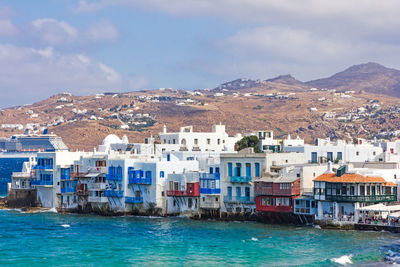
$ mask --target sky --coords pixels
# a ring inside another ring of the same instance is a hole
[[[105,92],[126,92],[144,89],[173,88],[189,90],[215,87],[224,82],[239,78],[268,79],[279,75],[290,74],[303,81],[329,76],[352,65],[369,62],[376,62],[389,67],[400,68],[400,36],[398,32],[400,25],[400,1],[396,0],[228,0],[42,0],[0,0],[0,108],[32,103],[61,92],[83,95]]]

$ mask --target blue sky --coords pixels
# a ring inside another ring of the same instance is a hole
[[[25,0],[2,0],[0,6],[0,108],[29,103],[43,99],[50,95],[65,91],[80,95],[97,93],[107,91],[119,92],[166,87],[186,89],[213,88],[226,81],[238,78],[266,79],[282,74],[291,74],[303,81],[330,75],[351,65],[373,61],[395,68],[399,67],[400,42],[397,32],[400,25],[400,2],[396,0],[339,0],[335,1],[317,0],[167,0],[43,0],[39,1]]]

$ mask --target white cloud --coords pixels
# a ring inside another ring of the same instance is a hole
[[[34,20],[30,24],[32,29],[32,33],[30,33],[30,39],[38,38],[42,44],[54,46],[68,46],[93,42],[104,40],[114,41],[118,39],[119,35],[118,29],[111,23],[107,21],[91,25],[88,29],[79,29],[64,21],[59,21],[52,18],[42,18]],[[1,23],[0,25],[0,31],[1,29]]]
[[[44,99],[53,94],[64,91],[68,91],[79,95],[95,93],[112,90],[117,91],[123,89],[125,82],[121,74],[110,67],[87,56],[82,54],[63,54],[58,52],[51,48],[39,50],[28,48],[23,48],[10,45],[0,45],[0,67],[2,70],[2,75],[0,75],[0,97],[2,106],[7,106]]]
[[[11,21],[7,19],[0,19],[0,36],[12,36],[17,34],[18,32],[17,28],[13,25]]]
[[[115,26],[109,22],[102,22],[91,26],[87,32],[87,36],[88,35],[90,40],[96,41],[103,40],[109,40],[114,41],[118,39],[119,37],[119,32]]]
[[[73,42],[77,39],[78,35],[78,30],[66,22],[62,21],[57,21],[56,19],[48,18],[40,18],[42,19],[37,19],[31,22],[32,27],[35,32],[35,35],[39,36],[42,41],[47,44],[54,45],[69,43]]]

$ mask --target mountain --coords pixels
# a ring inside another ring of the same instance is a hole
[[[254,80],[246,78],[240,78],[235,80],[234,80],[221,84],[217,87],[213,89],[214,91],[227,90],[231,91],[232,90],[238,90],[256,87],[261,85],[264,82],[260,80]]]
[[[266,82],[271,82],[284,84],[291,85],[304,85],[304,83],[296,79],[292,76],[289,74],[287,75],[281,75],[271,79],[266,80]]]
[[[350,67],[345,70],[327,78],[319,79],[306,82],[305,84],[312,87],[334,89],[343,89],[357,91],[363,91],[371,93],[382,94],[392,96],[400,97],[400,71],[395,69],[388,68],[379,64],[370,62],[365,64],[355,65]]]

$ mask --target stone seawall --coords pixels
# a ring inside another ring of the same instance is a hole
[[[36,189],[20,189],[18,190],[10,189],[6,198],[6,203],[7,207],[14,208],[32,207],[36,207],[40,204],[37,201],[37,194]]]

